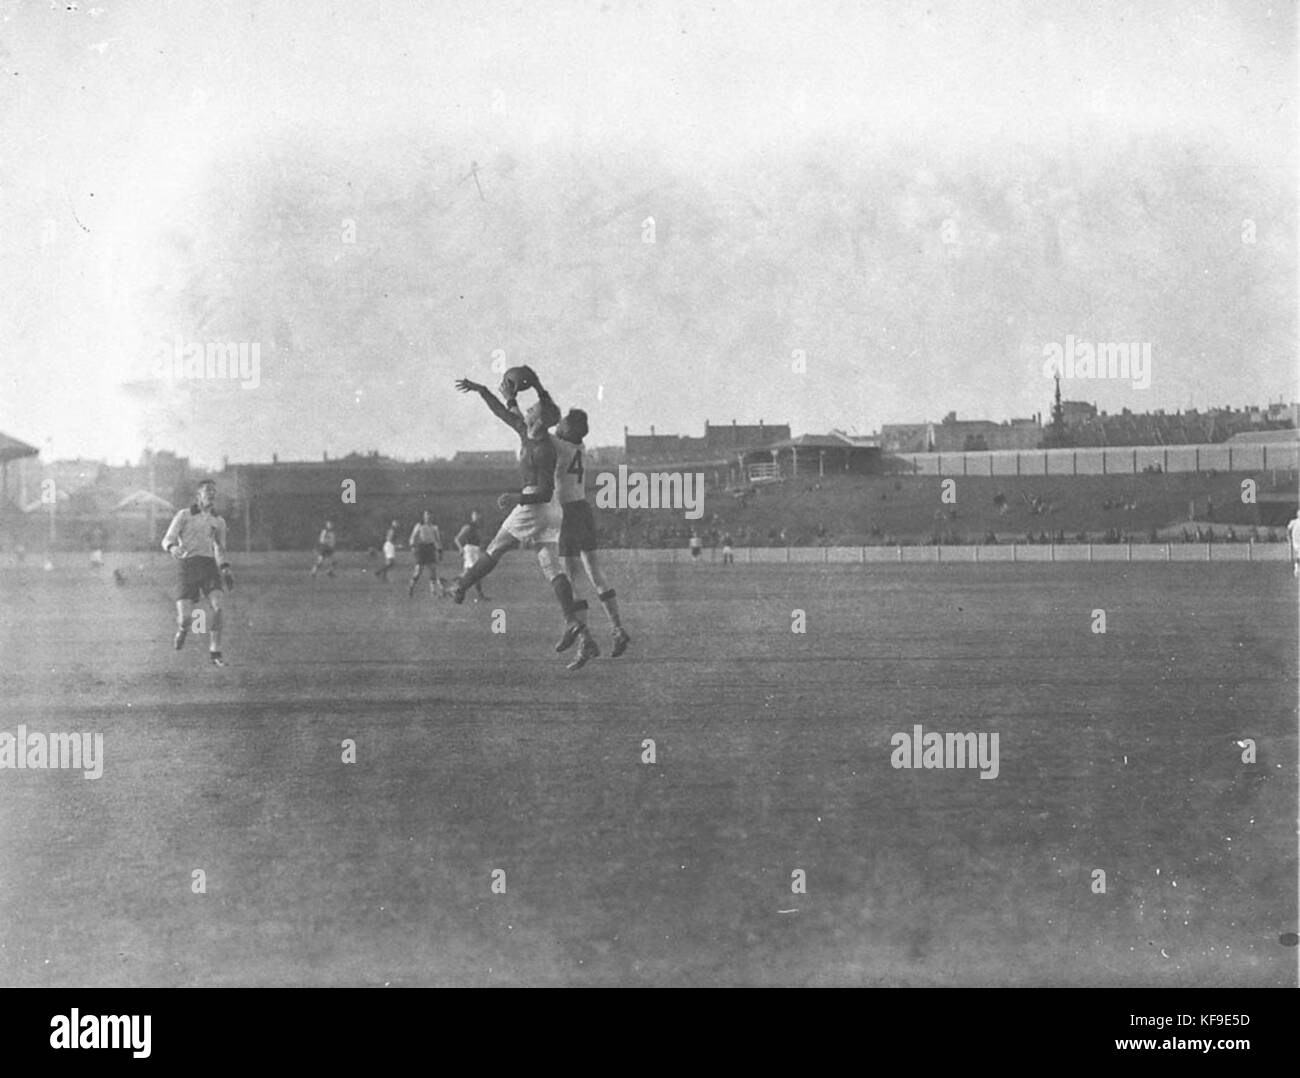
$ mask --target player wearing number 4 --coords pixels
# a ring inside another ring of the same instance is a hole
[[[556,461],[556,497],[560,501],[562,512],[559,551],[571,580],[576,582],[580,571],[584,569],[609,617],[614,639],[611,657],[620,657],[632,640],[621,623],[615,588],[609,585],[598,563],[596,526],[593,511],[585,496],[585,471],[583,459],[583,442],[589,430],[587,413],[580,409],[571,409],[555,428]],[[576,642],[578,635],[571,624],[556,646],[557,652],[564,652]]]
[[[226,522],[213,511],[217,485],[211,480],[205,480],[197,487],[195,504],[177,512],[162,541],[163,549],[180,562],[180,592],[176,601],[177,629],[173,647],[180,651],[188,635],[191,604],[200,603],[206,596],[213,610],[207,628],[210,644],[210,662],[216,666],[224,666],[221,647],[223,589],[233,589],[234,581],[226,555]]]

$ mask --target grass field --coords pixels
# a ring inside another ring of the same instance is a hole
[[[171,650],[173,564],[129,558],[125,587],[69,556],[54,574],[32,564],[0,567],[0,731],[103,732],[104,774],[92,782],[69,770],[0,770],[0,983],[8,985],[1295,985],[1297,952],[1278,938],[1297,929],[1297,592],[1288,565],[612,565],[634,646],[571,675],[550,648],[559,628],[554,604],[529,558],[516,554],[486,583],[491,602],[458,607],[361,574],[357,555],[337,579],[309,579],[309,556],[236,559],[238,581],[227,616],[226,669],[208,666],[202,637]],[[890,736],[918,724],[928,731],[999,733],[999,773],[892,768]],[[1243,738],[1256,740],[1257,763],[1242,763]],[[193,870],[205,872],[206,894],[192,893]],[[1093,610],[1105,610],[1106,633],[1093,633]],[[1093,893],[1093,870],[1105,870],[1106,893]],[[356,763],[340,760],[347,739],[356,739]],[[806,632],[792,633],[793,610],[805,612]],[[792,893],[793,871],[806,874],[806,893]],[[655,763],[642,763],[644,739],[654,739]],[[495,869],[505,872],[505,894],[491,892]]]

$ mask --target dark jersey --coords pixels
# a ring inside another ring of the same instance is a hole
[[[460,530],[455,537],[457,542],[462,546],[482,546],[481,535],[477,524],[468,521]]]
[[[544,431],[538,439],[532,439],[522,435],[519,457],[520,464],[523,504],[544,504],[551,501],[554,493],[554,475],[557,457],[555,446],[549,434]]]

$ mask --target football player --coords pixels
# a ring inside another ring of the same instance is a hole
[[[540,399],[522,415],[515,398],[509,397],[504,405],[487,387],[463,378],[455,383],[460,392],[477,392],[492,412],[520,436],[521,492],[503,494],[498,499],[499,508],[511,510],[482,557],[456,580],[453,601],[463,603],[466,591],[494,569],[502,555],[524,544],[536,544],[541,571],[553,588],[569,629],[583,642],[579,653],[567,668],[575,671],[601,653],[584,622],[585,601],[575,600],[569,579],[560,564],[557,549],[561,514],[554,498],[556,447],[549,431],[561,418],[558,408],[533,376],[532,383]],[[529,387],[512,382],[506,389],[518,391]]]
[[[472,510],[467,521],[456,534],[454,542],[463,559],[463,571],[469,571],[483,555],[481,535],[479,528],[479,515],[476,510]],[[474,586],[476,590],[476,602],[486,598],[482,590],[481,580],[476,580]]]
[[[615,589],[610,586],[599,565],[597,551],[597,532],[593,511],[585,496],[585,471],[583,457],[583,442],[589,430],[587,413],[580,409],[571,409],[555,428],[555,442],[557,454],[555,476],[556,496],[561,505],[562,519],[558,548],[570,579],[576,582],[580,571],[584,570],[609,618],[614,639],[611,657],[620,657],[632,640],[621,622]],[[577,635],[570,626],[556,646],[557,652],[564,652],[576,642]]]
[[[221,650],[223,590],[233,588],[234,582],[226,552],[226,522],[214,512],[216,485],[213,480],[204,480],[197,486],[195,503],[177,513],[162,540],[163,549],[179,561],[180,587],[176,603],[177,625],[173,648],[181,650],[189,633],[192,605],[207,598],[213,610],[207,626],[210,661],[214,666],[225,666]]]
[[[437,575],[436,566],[442,551],[442,542],[439,528],[431,519],[430,510],[423,510],[421,521],[414,526],[410,539],[410,545],[415,553],[415,563],[408,589],[408,597],[412,596],[425,566],[429,572],[429,588],[431,596],[448,595],[446,583]]]
[[[327,576],[334,577],[334,565],[336,536],[331,522],[327,520],[319,535],[317,551],[317,559],[311,570],[311,575],[315,576],[322,565],[328,562]]]
[[[398,520],[392,520],[387,530],[382,549],[385,560],[384,564],[375,574],[378,579],[387,580],[387,575],[396,566],[396,539],[398,526]]]

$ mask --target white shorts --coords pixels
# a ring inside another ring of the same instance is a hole
[[[553,500],[547,503],[515,506],[502,524],[490,547],[495,545],[506,536],[511,536],[523,546],[558,543],[562,517],[561,507]]]
[[[464,569],[469,570],[483,555],[482,548],[476,545],[466,544],[462,546],[463,565]]]
[[[396,550],[395,544],[389,540],[383,543],[383,554],[386,560],[390,561],[395,560]]]

